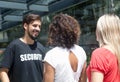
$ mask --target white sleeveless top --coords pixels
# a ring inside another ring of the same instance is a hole
[[[45,61],[50,64],[54,69],[55,67],[55,77],[54,82],[78,82],[80,76],[84,63],[86,60],[86,54],[82,47],[81,47],[77,45],[74,46],[74,47],[68,50],[69,49],[58,47],[56,47],[47,52],[45,57],[44,60]],[[69,59],[69,54],[70,54],[69,52],[71,51],[75,54],[78,59],[78,67],[76,72],[75,73],[71,67]]]

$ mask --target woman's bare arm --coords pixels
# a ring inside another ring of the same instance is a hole
[[[51,65],[46,62],[44,62],[44,77],[43,82],[54,82],[54,78],[55,70]]]
[[[85,62],[83,67],[79,81],[80,82],[86,82],[87,81],[86,70],[87,63]]]
[[[103,82],[103,78],[104,78],[103,74],[99,72],[96,72],[92,71],[91,74],[91,82]]]

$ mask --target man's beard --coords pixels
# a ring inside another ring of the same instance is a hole
[[[31,36],[33,35],[29,33],[31,32],[28,32],[29,37],[33,40],[36,40],[38,36],[39,35],[35,36]]]

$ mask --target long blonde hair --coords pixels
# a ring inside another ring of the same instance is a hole
[[[116,56],[117,57],[119,66],[118,66],[120,69],[120,20],[118,16],[113,14],[106,14],[102,16],[98,19],[96,31],[97,40],[99,43],[100,47],[104,45],[106,45],[110,46],[111,50],[112,49]]]

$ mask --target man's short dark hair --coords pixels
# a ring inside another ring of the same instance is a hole
[[[34,14],[28,13],[30,14],[25,14],[27,15],[23,16],[23,21],[22,23],[23,25],[26,24],[24,23],[29,24],[36,20],[40,20],[41,22],[40,16],[36,14]]]

